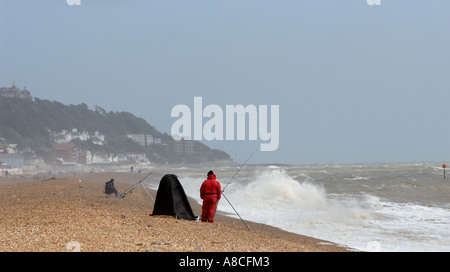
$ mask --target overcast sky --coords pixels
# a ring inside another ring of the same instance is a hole
[[[450,135],[449,114],[450,92],[450,0],[381,0],[381,6],[369,6],[365,0],[275,0],[217,1],[213,0],[169,1],[81,0],[80,6],[69,6],[65,0],[0,0],[0,86],[10,86],[14,80],[19,88],[27,87],[34,97],[70,104],[86,103],[92,110],[96,104],[109,111],[127,111],[145,119],[159,130],[170,134],[171,127],[177,118],[170,117],[174,105],[185,104],[193,110],[194,96],[202,96],[204,106],[215,103],[225,111],[226,105],[279,105],[279,146],[276,151],[256,153],[251,162],[305,164],[436,161],[443,162],[450,160]],[[260,146],[260,141],[203,141],[211,147],[222,149],[241,162]]]

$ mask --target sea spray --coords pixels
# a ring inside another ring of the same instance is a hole
[[[296,232],[302,232],[298,228],[303,225],[309,226],[327,224],[360,224],[366,220],[371,218],[370,210],[365,208],[355,199],[347,199],[343,200],[328,196],[324,187],[320,184],[315,183],[313,179],[305,175],[298,176],[302,179],[297,180],[287,174],[285,170],[271,166],[261,171],[255,171],[253,178],[247,184],[234,186],[232,191],[229,192],[229,198],[235,205],[241,209],[243,216],[247,216],[249,220],[270,224]],[[219,207],[224,211],[230,212],[228,207],[223,206]]]
[[[269,208],[270,207],[277,209],[286,208],[298,209],[305,208],[323,207],[326,203],[326,193],[323,187],[318,186],[305,182],[300,183],[291,177],[282,169],[273,169],[273,168],[256,174],[253,182],[249,183],[242,191],[241,193],[237,192],[234,194],[241,194],[241,199],[248,205],[252,205]]]
[[[365,251],[450,251],[450,206],[448,202],[450,191],[450,184],[442,179],[441,168],[430,163],[420,164],[372,164],[289,166],[273,166],[247,165],[227,188],[227,196],[244,220],[268,224],[292,232],[342,244]],[[204,171],[192,168],[177,172],[187,194],[200,202],[199,189],[204,177]],[[236,171],[236,167],[221,166],[214,169],[218,174],[218,180],[225,184]],[[218,210],[226,212],[233,216],[234,212],[226,201],[220,201]]]

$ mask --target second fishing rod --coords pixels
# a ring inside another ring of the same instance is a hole
[[[249,231],[250,229],[248,226],[237,211],[230,201],[226,196],[224,193],[226,188],[246,164],[250,159],[256,152],[258,150],[255,150],[245,161],[239,168],[236,173],[232,176],[228,182],[222,190],[222,194],[226,200],[240,219],[244,224]],[[217,207],[219,203],[217,203],[216,209],[217,211]]]

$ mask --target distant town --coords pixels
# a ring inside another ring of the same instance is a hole
[[[86,131],[75,128],[69,128],[59,131],[55,131],[47,129],[49,139],[51,143],[51,150],[46,150],[45,154],[51,154],[44,157],[40,155],[29,147],[18,151],[18,144],[9,142],[4,138],[0,138],[0,169],[5,176],[23,174],[37,172],[44,169],[51,171],[52,168],[72,166],[72,167],[128,165],[136,165],[144,167],[152,165],[145,152],[128,152],[121,154],[113,154],[93,149],[93,150],[77,147],[76,143],[87,142],[96,146],[103,146],[107,144],[107,136],[100,131]],[[194,152],[194,146],[193,141],[188,140],[184,140],[167,143],[163,142],[161,138],[157,138],[150,134],[127,134],[126,137],[134,142],[139,144],[144,147],[153,146],[163,146],[171,145],[170,149],[177,154],[185,156],[191,156]],[[16,98],[30,100],[34,100],[30,92],[25,87],[21,90],[14,83],[9,87],[0,87],[0,97]],[[48,157],[53,158],[49,161]]]

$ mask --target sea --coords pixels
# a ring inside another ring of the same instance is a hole
[[[352,248],[356,250],[388,252],[435,252],[450,251],[450,172],[444,180],[444,170],[439,163],[398,163],[394,164],[304,165],[300,166],[284,165],[245,165],[232,180],[240,166],[218,166],[213,169],[180,167],[172,170],[178,177],[187,195],[201,203],[199,189],[209,170],[214,171],[229,202],[224,197],[219,201],[218,210],[238,218],[233,206],[243,220],[266,224],[291,232],[325,240]],[[152,188],[157,190],[157,185],[153,184]]]

